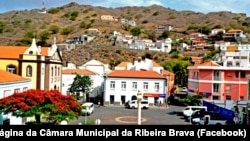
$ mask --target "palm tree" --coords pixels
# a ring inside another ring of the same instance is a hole
[[[83,100],[84,102],[89,101],[89,95],[90,87],[92,86],[93,82],[90,77],[91,76],[82,76],[78,74],[76,74],[76,75],[73,82],[70,87],[69,90],[71,93],[75,93],[77,91],[81,91],[83,94]]]

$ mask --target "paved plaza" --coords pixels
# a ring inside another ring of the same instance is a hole
[[[68,123],[71,125],[77,125],[81,122],[83,122],[89,120],[100,120],[100,124],[103,125],[137,125],[137,120],[138,110],[136,109],[127,109],[123,107],[106,107],[100,106],[102,107],[95,106],[95,109],[93,114],[89,116],[81,116],[76,120],[72,120]],[[185,107],[179,106],[174,106],[170,105],[168,108],[164,107],[157,107],[146,109],[142,109],[141,112],[141,124],[144,125],[186,125],[190,123],[186,122],[180,114],[182,110]]]

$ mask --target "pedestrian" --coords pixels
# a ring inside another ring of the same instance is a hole
[[[101,106],[100,99],[98,102],[98,108]]]
[[[162,105],[161,101],[159,101],[159,107],[163,106]]]

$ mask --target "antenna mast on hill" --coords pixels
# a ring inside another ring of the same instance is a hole
[[[46,13],[45,3],[44,0],[42,0],[42,11],[41,9],[40,13]]]

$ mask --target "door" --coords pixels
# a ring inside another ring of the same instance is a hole
[[[124,105],[125,103],[126,97],[125,96],[121,96],[121,105]]]
[[[110,95],[110,105],[113,105],[114,103],[114,95]]]

